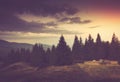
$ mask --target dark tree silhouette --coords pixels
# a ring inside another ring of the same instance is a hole
[[[94,51],[95,49],[94,57],[95,59],[99,60],[100,59],[104,59],[105,57],[104,46],[102,40],[101,42],[101,38],[100,34],[97,34],[96,42],[95,47]]]
[[[30,50],[29,49],[21,48],[20,50],[21,60],[22,62],[26,62],[29,63],[30,61]]]
[[[101,43],[102,43],[100,34],[98,32],[96,40],[96,44],[101,45]]]
[[[80,41],[79,41],[77,36],[75,36],[75,37],[72,49],[72,56],[74,60],[75,63],[79,62],[83,62],[84,58],[82,47],[83,47],[82,38],[80,36]]]
[[[107,40],[107,42],[103,42],[103,49],[104,55],[104,59],[109,59],[110,53],[110,44]]]
[[[52,65],[51,62],[51,57],[52,57],[50,48],[48,48],[46,52],[45,62],[47,66]]]
[[[82,39],[80,36],[80,41],[76,35],[74,41],[72,48],[72,52],[69,46],[67,44],[65,40],[63,35],[61,36],[58,44],[56,48],[53,44],[52,48],[49,48],[45,51],[42,45],[38,44],[36,44],[34,45],[32,50],[30,51],[29,49],[21,48],[23,49],[11,50],[11,51],[8,55],[8,56],[4,61],[8,64],[19,62],[25,62],[29,63],[34,66],[44,67],[54,65],[58,65],[56,66],[63,65],[69,65],[75,63],[79,63],[90,60],[95,60],[104,59],[115,60],[120,62],[120,43],[118,39],[115,34],[113,34],[111,42],[105,42],[101,40],[101,38],[100,34],[97,34],[96,42],[94,42],[94,40],[90,34],[89,35],[87,39],[86,37],[85,44],[83,44]]]
[[[56,50],[56,55],[57,55],[56,59],[57,57],[56,61],[56,65],[67,65],[72,64],[72,58],[71,51],[68,45],[67,45],[63,36],[61,36],[58,44]]]
[[[86,38],[84,49],[85,60],[93,60],[94,58],[93,59],[94,51],[94,40],[90,34],[89,33],[88,40]]]
[[[35,44],[33,47],[33,50],[31,54],[31,63],[36,66],[42,67],[46,66],[46,61],[45,63],[46,59],[45,50],[44,50],[42,45]]]
[[[84,62],[85,58],[83,50],[84,45],[83,44],[81,36],[80,39],[79,46],[80,44],[79,52],[81,61],[79,62]]]
[[[9,64],[21,61],[21,58],[19,49],[16,50],[18,51],[12,50],[11,51],[8,55],[6,63],[7,62]]]
[[[109,59],[114,60],[120,60],[120,46],[119,41],[116,35],[114,34],[113,33],[112,40],[110,46],[110,54]]]
[[[73,58],[75,61],[75,62],[81,59],[78,57],[81,55],[79,54],[80,46],[79,41],[77,36],[75,36],[75,37],[72,49],[72,54]]]
[[[51,65],[55,65],[57,60],[56,48],[53,44],[51,51],[50,57],[49,60],[50,58],[49,63]]]

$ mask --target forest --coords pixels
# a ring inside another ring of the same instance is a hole
[[[5,59],[1,60],[2,61],[6,64],[8,65],[13,63],[20,62],[25,62],[31,65],[35,66],[44,67],[51,66],[55,66],[70,65],[76,63],[83,63],[84,61],[95,60],[103,59],[110,60],[114,60],[119,62],[120,60],[120,43],[116,35],[114,33],[111,40],[111,42],[107,41],[102,41],[101,38],[100,34],[98,32],[97,37],[95,41],[89,33],[88,39],[87,37],[84,43],[82,39],[83,38],[77,38],[79,37],[75,35],[75,36],[72,48],[70,48],[67,44],[63,35],[62,34],[59,40],[59,42],[56,47],[53,44],[52,48],[49,48],[46,50],[45,51],[42,45],[37,43],[33,46],[32,50],[22,48],[22,49],[15,50],[11,50],[11,51]]]

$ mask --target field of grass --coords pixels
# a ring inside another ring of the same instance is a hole
[[[118,65],[90,65],[80,64],[80,63],[68,66],[52,66],[45,68],[33,67],[25,63],[19,62],[20,63],[16,63],[8,66],[2,67],[0,69],[0,82],[120,82],[120,66]]]

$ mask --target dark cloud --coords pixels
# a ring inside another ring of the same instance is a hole
[[[70,5],[65,4],[64,1],[58,3],[58,1],[52,0],[0,0],[0,30],[3,31],[19,31],[36,32],[41,32],[45,27],[45,30],[47,26],[57,26],[57,24],[53,22],[45,23],[28,22],[25,21],[16,16],[16,14],[22,14],[26,13],[27,14],[31,14],[37,16],[42,16],[44,17],[49,16],[57,18],[63,16],[64,14],[67,15],[73,15],[77,13],[78,11],[78,9],[73,7]]]
[[[48,26],[56,26],[56,24],[52,22],[46,23],[37,23],[33,21],[31,22],[27,22],[21,19],[20,19],[16,16],[12,14],[6,14],[4,15],[3,13],[2,17],[0,14],[0,19],[1,17],[0,22],[0,31],[15,31],[20,32],[18,31],[25,32],[41,32],[41,30],[46,28]],[[6,19],[3,18],[6,17]]]
[[[68,16],[73,16],[81,10],[89,9],[89,8],[93,9],[96,8],[97,10],[102,9],[104,10],[105,8],[108,9],[116,10],[120,10],[120,0],[86,0],[0,0],[0,31],[14,31],[31,32],[42,32],[46,30],[48,26],[52,26],[57,27],[58,23],[57,22],[62,22],[72,24],[76,23],[79,24],[84,24],[89,23],[92,21],[90,20],[81,20],[80,17],[70,17]],[[42,16],[44,17],[49,16],[54,17],[59,20],[56,22],[42,23],[37,23],[33,21],[34,22],[27,22],[23,20],[16,16],[16,14],[25,14],[23,13],[30,14],[37,16]],[[50,30],[49,28],[48,30]]]
[[[120,0],[0,0],[0,10],[5,11],[12,11],[12,13],[25,13],[23,12],[32,13],[37,15],[41,15],[40,14],[45,16],[48,15],[53,15],[64,12],[71,15],[76,14],[74,13],[78,12],[78,9],[93,8],[107,8],[116,9],[120,9]],[[76,8],[77,7],[79,8]]]
[[[71,2],[69,2],[75,6],[81,7],[79,8],[82,9],[98,9],[96,10],[103,9],[103,10],[106,9],[116,10],[120,11],[120,7],[119,3],[120,5],[120,0],[71,0]],[[69,0],[67,0],[67,1],[68,1]]]
[[[61,19],[58,21],[70,24],[75,24],[73,23],[78,24],[83,24],[90,23],[92,21],[90,20],[81,20],[81,18],[79,17],[66,17]]]
[[[92,21],[90,20],[85,20],[81,21],[83,24],[90,23]]]
[[[7,14],[0,16],[1,20],[0,18],[0,30],[3,31],[25,31],[29,30],[33,28],[39,28],[37,27],[42,28],[43,26],[43,24],[32,22],[30,22],[30,23],[20,19],[14,15],[12,14]]]
[[[63,12],[67,14],[72,15],[76,13],[77,12],[79,11],[75,8],[69,5],[64,4],[66,3],[62,4],[61,3],[59,0],[56,4],[54,1],[56,0],[1,0],[1,4],[0,5],[1,9],[7,11],[12,11],[9,13],[22,13],[20,14],[25,13],[31,13],[37,15],[48,16],[46,15],[51,15],[55,16],[54,15],[63,13]]]
[[[42,33],[48,33],[63,34],[73,34],[78,32],[66,31],[66,30],[52,29],[46,27],[53,26],[55,27],[53,28],[57,27],[58,23],[56,22],[41,23],[37,23],[33,21],[31,22],[27,22],[21,19],[20,19],[16,16],[11,14],[10,16],[8,15],[6,15],[7,19],[6,21],[3,17],[3,20],[0,20],[0,31],[6,31],[10,32],[8,31],[19,32],[27,32]]]
[[[44,25],[49,26],[54,26],[54,27],[58,26],[58,24],[54,22],[49,22]]]

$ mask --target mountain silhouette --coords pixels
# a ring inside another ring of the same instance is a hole
[[[30,49],[31,50],[33,46],[33,44],[23,43],[11,42],[4,40],[0,40],[0,57],[4,57],[5,56],[13,49],[15,50],[23,48],[28,49]],[[46,49],[51,47],[51,46],[44,44],[42,44],[44,49],[46,50]]]

